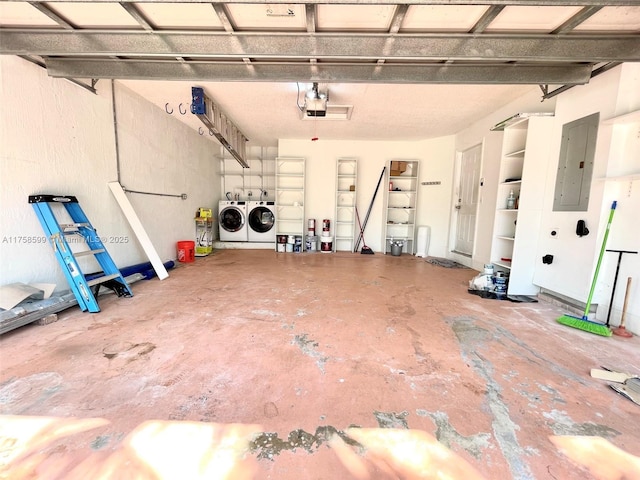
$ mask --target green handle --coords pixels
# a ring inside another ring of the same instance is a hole
[[[617,206],[617,201],[613,201],[611,208],[609,217],[604,236],[603,241],[598,260],[596,267],[587,302],[583,316],[583,320],[587,320],[592,300],[596,285],[600,267],[606,249],[606,245],[611,225],[615,210]]]

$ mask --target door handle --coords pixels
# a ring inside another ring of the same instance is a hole
[[[461,205],[457,205],[456,204],[455,209],[459,209],[457,210],[461,209]]]

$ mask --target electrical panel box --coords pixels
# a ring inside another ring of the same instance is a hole
[[[562,131],[562,139],[555,190],[553,211],[587,211],[588,207],[599,118],[599,112],[565,124]]]

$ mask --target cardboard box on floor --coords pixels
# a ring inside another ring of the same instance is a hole
[[[405,172],[407,168],[407,162],[403,161],[391,161],[390,170],[390,175],[393,176],[398,176]]]

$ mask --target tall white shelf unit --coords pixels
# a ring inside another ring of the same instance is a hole
[[[384,188],[386,192],[384,205],[385,217],[383,248],[383,253],[391,252],[391,244],[395,241],[403,241],[402,253],[415,254],[416,223],[418,199],[419,171],[419,160],[411,160],[397,159],[387,162],[387,184]],[[397,161],[406,164],[405,172],[398,173],[391,170],[392,163]]]
[[[334,251],[353,251],[354,247],[354,238],[356,230],[356,217],[355,212],[357,188],[357,158],[338,158],[336,170],[336,197],[335,228],[334,226],[335,238],[333,244]]]
[[[498,271],[505,272],[509,277],[508,289],[507,293],[513,295],[536,295],[540,289],[532,283],[537,260],[536,252],[540,231],[543,204],[541,200],[544,189],[549,158],[549,140],[552,131],[553,117],[545,115],[516,117],[504,127],[504,132],[491,254],[492,263]],[[514,194],[517,208],[507,208],[508,197],[512,190]]]
[[[281,235],[290,235],[303,236],[304,232],[305,212],[304,208],[305,204],[305,158],[298,158],[278,157],[275,162],[276,166],[275,180],[275,201],[276,213],[275,217],[276,231],[276,236]]]

